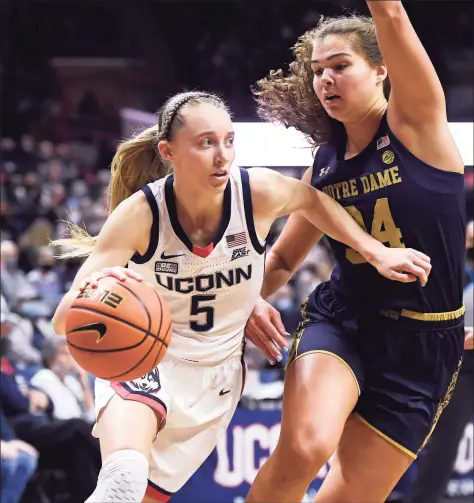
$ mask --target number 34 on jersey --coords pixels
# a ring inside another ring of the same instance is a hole
[[[388,198],[382,198],[377,200],[375,204],[371,226],[370,234],[380,242],[392,248],[405,248],[405,244],[402,241],[402,235],[401,231],[395,224],[389,205]],[[346,258],[353,264],[360,264],[368,262],[361,254],[350,248],[346,248]],[[349,206],[345,208],[364,230],[369,231],[363,219],[361,212],[354,206]]]

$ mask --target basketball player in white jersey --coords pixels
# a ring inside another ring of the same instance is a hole
[[[275,218],[300,210],[325,233],[362,253],[382,275],[401,281],[426,281],[430,270],[429,258],[414,250],[387,248],[371,237],[330,197],[297,180],[266,169],[243,170],[234,166],[234,134],[231,119],[225,104],[214,95],[197,92],[178,94],[166,102],[159,114],[158,126],[150,128],[120,145],[113,162],[110,192],[112,212],[96,240],[75,230],[76,239],[66,243],[80,245],[72,255],[89,255],[57,310],[53,322],[57,333],[64,333],[65,316],[74,298],[86,286],[96,288],[99,277],[114,276],[121,280],[129,277],[150,282],[171,307],[173,332],[167,355],[154,371],[132,382],[110,382],[97,379],[95,393],[97,420],[93,432],[100,440],[103,462],[97,486],[87,502],[146,501],[167,501],[173,493],[180,489],[211,452],[230,421],[239,400],[244,383],[243,354],[243,337],[245,325],[260,294],[264,269],[265,238]]]

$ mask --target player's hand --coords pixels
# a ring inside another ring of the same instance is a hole
[[[271,364],[282,360],[281,350],[288,351],[288,342],[287,333],[281,319],[280,313],[264,299],[260,298],[255,306],[246,326],[245,332],[245,336],[261,351]]]
[[[103,269],[92,274],[83,280],[79,288],[81,292],[88,287],[91,288],[97,288],[99,280],[106,277],[114,277],[120,281],[124,281],[128,278],[134,279],[138,281],[142,281],[145,279],[143,277],[131,269],[117,266],[115,267],[103,268]]]
[[[470,327],[465,327],[465,332],[464,349],[467,350],[473,350],[474,348],[474,329],[471,325]]]
[[[370,262],[378,271],[383,276],[391,280],[407,283],[419,280],[423,287],[426,285],[431,269],[430,257],[419,251],[409,248],[390,248],[385,246],[379,249]]]

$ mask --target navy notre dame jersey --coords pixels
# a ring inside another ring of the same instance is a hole
[[[462,173],[446,172],[429,166],[409,152],[390,130],[385,115],[379,129],[372,142],[356,157],[344,161],[345,138],[340,138],[318,148],[313,167],[312,185],[328,194],[341,204],[372,236],[387,246],[414,248],[431,256],[432,269],[428,284],[423,289],[419,282],[406,284],[389,280],[380,275],[361,255],[337,241],[329,240],[337,263],[330,281],[332,289],[337,296],[365,309],[409,310],[421,313],[440,313],[458,310],[462,307],[465,246],[465,211],[463,186],[464,182]]]

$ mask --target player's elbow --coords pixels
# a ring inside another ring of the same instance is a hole
[[[291,275],[297,270],[299,264],[291,264],[289,260],[282,254],[275,250],[270,250],[268,254],[267,263],[273,262],[273,266],[272,269],[276,269]]]

